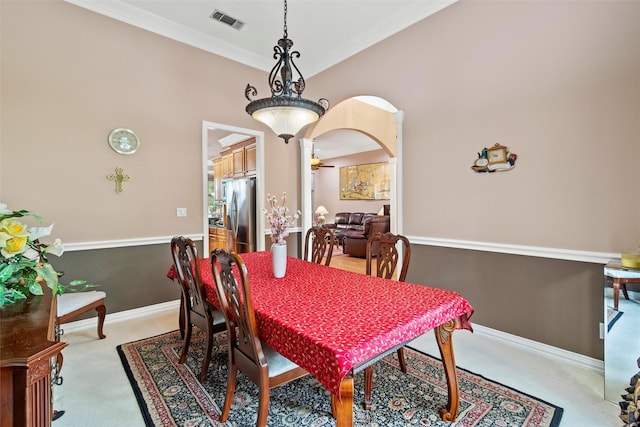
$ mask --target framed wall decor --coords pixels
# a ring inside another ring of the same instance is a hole
[[[340,195],[340,200],[389,200],[390,196],[390,187],[389,162],[381,162],[379,163],[374,163],[357,165],[341,167],[339,175]]]
[[[517,159],[517,155],[509,151],[507,147],[496,143],[495,145],[489,148],[485,147],[482,151],[477,153],[477,157],[474,162],[471,169],[477,172],[485,172],[508,171],[514,168]]]

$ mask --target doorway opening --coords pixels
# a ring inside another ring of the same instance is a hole
[[[215,122],[202,121],[202,172],[203,222],[202,226],[203,234],[203,253],[208,255],[210,251],[209,244],[209,219],[211,215],[210,190],[210,175],[213,171],[213,164],[211,160],[219,155],[223,148],[221,141],[225,144],[232,144],[234,140],[238,141],[244,139],[255,138],[255,159],[256,163],[255,178],[255,219],[255,225],[256,251],[262,251],[265,247],[265,224],[264,215],[260,215],[264,206],[265,195],[264,190],[264,132]],[[222,195],[218,195],[217,199],[222,199]]]

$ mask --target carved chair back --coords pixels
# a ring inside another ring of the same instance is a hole
[[[236,355],[241,354],[246,360],[245,364],[256,375],[260,376],[260,369],[268,369],[266,359],[258,335],[258,331],[246,267],[241,257],[234,252],[231,253],[223,249],[216,249],[211,255],[211,266],[215,281],[218,300],[226,321],[229,343],[229,351],[233,351]],[[233,273],[235,269],[240,279],[240,284]],[[255,377],[248,375],[256,383]]]
[[[333,251],[335,240],[335,235],[331,229],[323,227],[311,227],[307,232],[305,237],[304,254],[304,259],[317,264],[322,264],[323,258],[325,258],[325,264],[327,267],[330,263]],[[308,251],[310,247],[311,252]]]
[[[390,279],[392,278],[398,264],[399,258],[397,243],[402,242],[403,260],[401,268],[398,274],[398,281],[404,282],[407,274],[410,260],[411,249],[409,240],[404,236],[387,232],[385,233],[375,233],[370,236],[367,242],[366,259],[366,275],[372,275],[372,258],[376,257],[376,263],[375,276]]]
[[[206,321],[211,315],[209,306],[206,303],[206,294],[204,286],[202,282],[200,268],[198,262],[197,250],[193,241],[183,236],[175,236],[171,242],[171,250],[175,268],[182,293],[182,303],[189,319],[189,313],[196,315],[190,317],[192,322],[204,331],[207,328]]]

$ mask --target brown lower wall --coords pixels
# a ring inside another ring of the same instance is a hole
[[[417,245],[412,245],[412,257],[407,281],[456,291],[463,295],[476,309],[471,322],[487,327],[601,360],[604,356],[604,343],[599,337],[599,324],[603,321],[604,311],[603,264],[597,264],[515,255]]]
[[[599,324],[603,318],[603,265],[597,264],[426,246],[413,244],[411,263],[407,281],[457,291],[470,301],[476,310],[471,321],[477,324],[598,359],[603,360],[603,341],[599,339]],[[107,313],[113,313],[179,299],[179,287],[165,276],[172,262],[168,243],[146,246],[67,252],[60,258],[50,257],[57,270],[66,271],[63,282],[78,278],[88,280],[99,285],[98,289],[106,292]],[[290,237],[289,256],[300,256],[300,234],[296,233]],[[200,252],[202,242],[197,242]]]
[[[180,299],[180,287],[165,276],[173,262],[170,250],[170,243],[162,244],[65,252],[62,257],[49,256],[49,260],[56,270],[66,272],[60,282],[66,284],[75,279],[82,279],[98,285],[95,290],[105,291],[107,295],[105,302],[108,314],[176,300]],[[292,233],[288,239],[288,256],[301,256],[300,233]],[[96,312],[90,312],[73,319],[78,320],[95,316]],[[202,241],[196,241],[198,253],[202,255]],[[271,246],[270,238],[266,237],[266,249]]]
[[[168,270],[173,263],[170,250],[170,243],[163,244],[66,252],[59,258],[49,256],[49,259],[57,270],[66,272],[61,281],[66,284],[75,279],[82,279],[98,285],[95,290],[105,291],[107,295],[105,302],[107,314],[134,309],[150,305],[176,300],[180,298],[180,287],[166,276]],[[93,317],[94,313],[88,315],[80,316],[76,319]],[[196,242],[200,252],[202,248],[202,242]]]

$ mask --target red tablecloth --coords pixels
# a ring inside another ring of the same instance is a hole
[[[474,309],[460,294],[450,291],[374,277],[315,264],[296,258],[288,257],[286,276],[280,279],[273,278],[270,252],[255,252],[241,255],[247,267],[261,339],[275,350],[305,369],[316,378],[331,392],[338,395],[341,380],[359,365],[436,327],[457,318],[460,328],[471,330],[470,318]],[[209,299],[217,306],[217,298],[209,259],[201,259],[200,264]],[[170,270],[169,277],[174,278]]]

